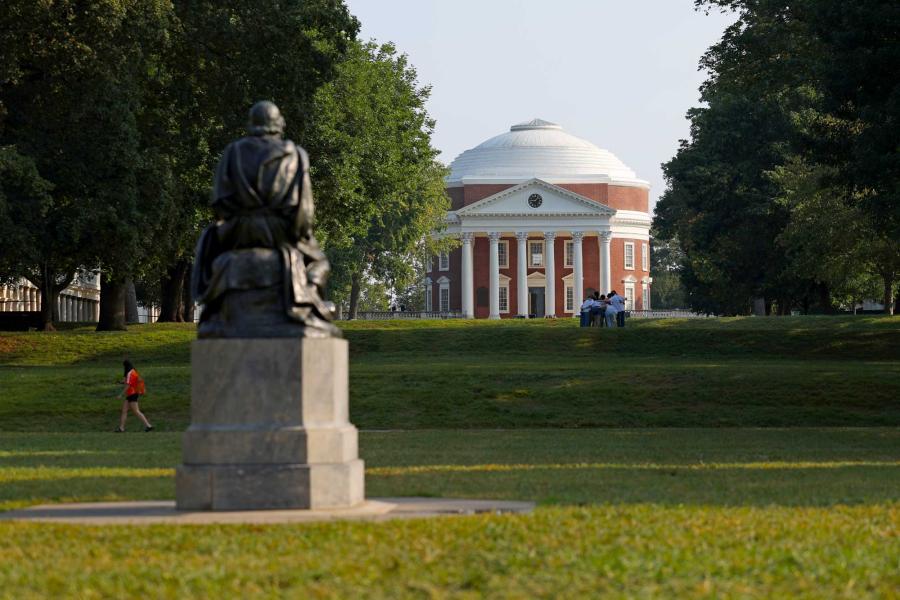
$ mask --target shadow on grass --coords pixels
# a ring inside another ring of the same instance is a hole
[[[873,504],[897,501],[900,496],[900,462],[893,464],[842,464],[759,466],[740,464],[707,468],[700,465],[668,465],[664,466],[615,464],[587,466],[574,464],[513,466],[505,465],[478,465],[468,470],[426,469],[413,472],[374,470],[367,472],[368,491],[375,495],[395,495],[409,489],[435,496],[533,500],[541,504],[579,505],[649,503],[668,505],[752,506],[819,506]]]
[[[900,431],[892,429],[811,429],[565,430],[362,432],[361,457],[367,461],[367,494],[371,496],[426,496],[528,500],[544,504],[581,505],[651,503],[665,505],[754,506],[821,506],[892,503],[900,499]],[[0,508],[8,509],[47,502],[172,499],[175,479],[168,473],[180,462],[180,434],[135,435],[91,434],[30,434],[0,434]]]

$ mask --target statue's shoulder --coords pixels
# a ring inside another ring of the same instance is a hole
[[[299,157],[300,162],[302,166],[302,170],[305,172],[309,170],[309,160],[307,152],[300,146],[296,144],[291,140],[284,140],[285,148],[286,151],[292,153],[296,153]]]
[[[228,144],[225,148],[223,152],[223,157],[227,157],[231,156],[235,153],[240,151],[244,147],[253,144],[253,138],[248,136],[234,140]]]

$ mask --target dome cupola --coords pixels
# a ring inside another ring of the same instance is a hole
[[[648,182],[638,179],[635,173],[612,153],[565,131],[557,124],[536,118],[529,121],[512,125],[509,131],[491,138],[460,154],[450,165],[451,172],[447,179],[447,185],[458,185],[466,183],[516,183],[534,178],[538,178],[552,183],[604,183],[648,187]]]

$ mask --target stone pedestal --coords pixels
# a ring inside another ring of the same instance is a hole
[[[176,499],[178,510],[326,509],[352,507],[364,501],[364,463],[358,459],[357,430],[348,420],[348,343],[342,339],[271,338],[267,339],[211,339],[195,341],[192,346],[191,424],[183,439],[183,464],[176,471]]]

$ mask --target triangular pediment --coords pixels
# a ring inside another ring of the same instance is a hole
[[[457,210],[456,214],[461,217],[489,216],[613,216],[616,210],[578,194],[539,179],[533,179],[500,192]]]

